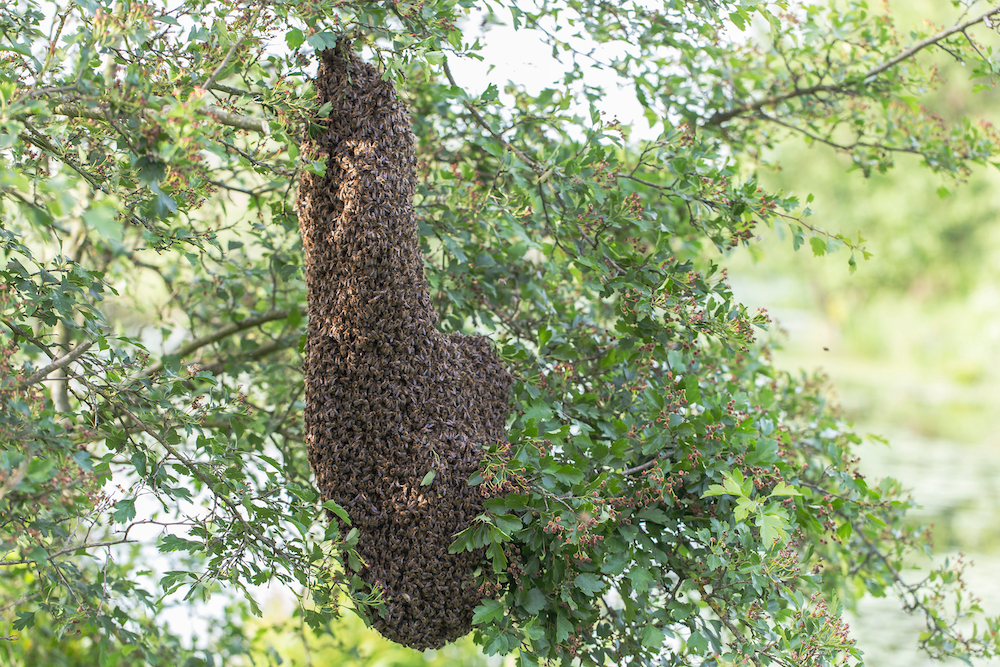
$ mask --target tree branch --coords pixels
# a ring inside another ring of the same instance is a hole
[[[508,142],[499,134],[492,129],[489,124],[481,114],[470,101],[466,100],[462,103],[473,117],[478,125],[484,129],[499,143],[512,152],[534,171],[541,176],[544,171],[538,162]],[[460,88],[456,82],[446,60],[443,65],[443,70],[450,84],[456,88]]]
[[[24,383],[26,387],[37,383],[41,381],[51,373],[68,365],[77,359],[93,345],[93,341],[85,341],[77,346],[74,350],[50,363],[27,378]]]
[[[21,337],[30,342],[41,349],[49,358],[54,360],[56,357],[50,348],[51,346],[41,341],[37,338],[29,334],[23,329],[15,323],[8,320],[2,320],[5,325],[16,335]]]
[[[893,57],[872,68],[862,75],[849,78],[838,83],[820,84],[806,88],[797,89],[765,98],[756,102],[748,103],[728,111],[715,113],[704,125],[708,126],[717,126],[739,116],[781,103],[790,99],[823,92],[837,93],[868,82],[901,62],[910,58],[920,51],[941,41],[956,33],[960,33],[994,15],[1000,13],[1000,8],[994,7],[976,17],[954,25],[920,41]]]
[[[267,344],[265,344],[245,354],[220,360],[200,366],[200,371],[207,371],[215,375],[222,371],[228,363],[233,362],[257,360],[281,350],[286,349],[296,341],[290,337],[285,337]]]
[[[256,26],[255,25],[261,9],[257,9],[247,20],[247,24],[245,29],[238,39],[234,40],[224,58],[201,87],[206,90],[211,89],[216,82],[216,79],[220,76],[235,54],[238,49]]]
[[[200,337],[181,347],[171,354],[183,357],[200,348],[223,339],[235,333],[261,325],[265,323],[286,318],[290,312],[287,308],[268,312],[260,315],[247,318],[238,322],[233,322],[208,335]],[[163,369],[163,362],[159,361],[153,364],[143,371],[142,377],[147,377]]]
[[[221,124],[246,130],[259,132],[266,135],[270,134],[269,120],[263,118],[237,115],[212,105],[199,108],[198,113],[209,117]],[[107,121],[107,110],[100,108],[81,107],[70,104],[57,104],[52,110],[54,114],[77,118],[85,118],[95,120]],[[213,88],[217,88],[231,92],[214,83]]]

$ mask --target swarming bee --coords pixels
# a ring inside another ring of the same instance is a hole
[[[333,105],[322,133],[303,148],[327,161],[325,175],[304,173],[299,187],[298,211],[305,252],[309,310],[305,422],[309,457],[322,497],[340,503],[360,532],[357,549],[365,565],[358,574],[366,583],[383,586],[387,600],[383,615],[376,615],[372,623],[387,638],[418,649],[438,647],[467,633],[479,595],[470,575],[481,553],[448,554],[450,543],[482,510],[483,495],[468,483],[481,458],[481,444],[505,438],[505,420],[510,407],[511,376],[484,337],[439,333],[423,270],[412,201],[416,182],[414,144],[407,110],[373,66],[363,62],[344,43],[323,52],[315,85],[320,103]],[[430,486],[420,485],[430,470],[436,471]]]

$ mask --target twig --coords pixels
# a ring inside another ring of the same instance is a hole
[[[236,115],[213,105],[209,105],[197,110],[200,114],[208,116],[221,124],[246,130],[259,132],[266,135],[270,134],[269,121],[265,118]],[[58,104],[52,110],[54,114],[77,118],[84,118],[103,121],[107,122],[107,115],[110,111],[101,107],[90,108],[77,106],[70,104]],[[24,115],[36,115],[34,112]]]
[[[849,78],[838,83],[820,84],[805,88],[796,89],[768,97],[758,101],[742,105],[728,111],[715,113],[704,125],[717,126],[739,116],[768,107],[774,106],[786,100],[822,92],[842,92],[847,89],[865,83],[903,61],[910,58],[920,51],[957,33],[963,32],[970,27],[982,22],[987,18],[998,13],[998,8],[994,7],[972,19],[954,25],[920,41],[893,57],[872,68],[862,75]]]
[[[247,318],[238,322],[232,323],[219,329],[214,333],[200,337],[183,346],[171,354],[181,357],[185,356],[200,348],[218,341],[235,333],[261,325],[265,323],[286,318],[290,312],[286,309],[281,309],[267,312],[261,315]],[[165,365],[160,361],[153,364],[144,370],[141,377],[147,377],[163,369]]]
[[[50,348],[51,346],[44,343],[37,338],[29,334],[17,324],[5,319],[3,322],[14,334],[23,338],[38,347],[51,359],[57,358]]]
[[[25,386],[29,386],[38,383],[54,371],[64,367],[68,365],[77,359],[89,349],[93,345],[93,341],[85,341],[77,346],[73,351],[57,359],[48,365],[37,371],[24,381]]]
[[[230,61],[237,50],[239,48],[255,26],[256,20],[259,15],[259,9],[248,18],[246,27],[242,34],[232,44],[221,62],[216,68],[205,82],[200,87],[206,90],[211,89],[216,81]]]
[[[622,471],[621,475],[629,475],[644,471],[654,467],[658,462],[658,458],[639,465]]]
[[[489,124],[481,114],[470,101],[466,100],[462,103],[473,117],[477,123],[484,129],[498,142],[516,155],[540,176],[545,175],[545,171],[537,161],[512,145],[492,129]],[[446,77],[452,86],[459,88],[450,70],[447,60],[444,61],[443,68]]]

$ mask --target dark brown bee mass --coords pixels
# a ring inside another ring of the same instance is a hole
[[[357,549],[366,566],[358,574],[367,583],[385,587],[385,615],[374,614],[373,625],[387,638],[418,649],[438,647],[469,632],[474,608],[480,600],[471,575],[481,556],[477,553],[448,554],[448,546],[482,509],[482,495],[467,483],[481,460],[481,444],[504,438],[511,377],[484,337],[440,334],[424,274],[412,201],[416,181],[414,143],[407,110],[375,68],[340,46],[323,52],[316,85],[320,102],[333,104],[323,133],[306,148],[326,160],[326,175],[304,174],[297,203],[305,252],[309,310],[305,422],[309,458],[324,500],[332,499],[342,506],[360,532]],[[431,469],[436,475],[428,487],[420,483]]]

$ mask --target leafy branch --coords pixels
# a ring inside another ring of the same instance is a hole
[[[848,77],[841,81],[827,84],[818,84],[804,88],[798,88],[753,102],[745,103],[729,110],[716,112],[705,122],[705,126],[717,126],[735,118],[800,97],[824,93],[842,93],[869,84],[877,77],[898,64],[909,59],[927,47],[935,45],[953,35],[965,31],[972,26],[982,23],[994,15],[1000,13],[1000,9],[994,7],[973,18],[955,24],[910,46],[901,52],[861,74]]]

